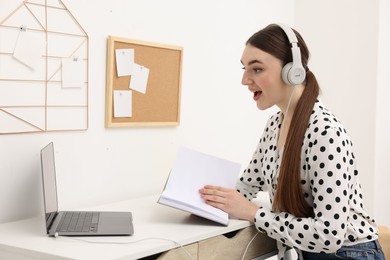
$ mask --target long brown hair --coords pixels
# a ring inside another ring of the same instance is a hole
[[[313,208],[306,202],[301,185],[300,170],[301,172],[301,153],[304,137],[314,105],[318,97],[320,90],[319,85],[313,73],[307,67],[308,60],[310,54],[306,44],[300,34],[293,29],[298,40],[298,44],[301,52],[301,58],[302,64],[306,69],[307,73],[304,85],[304,90],[298,102],[293,115],[286,141],[278,179],[278,185],[272,206],[274,210],[286,211],[298,217],[314,217]],[[283,66],[292,61],[291,47],[286,34],[278,25],[271,24],[250,37],[246,43],[262,50],[272,55],[281,61]]]

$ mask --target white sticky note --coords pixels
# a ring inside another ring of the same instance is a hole
[[[134,63],[134,49],[116,49],[115,52],[117,71],[117,76],[119,77],[132,75],[133,71]]]
[[[69,58],[67,59],[63,59],[62,62],[62,87],[65,88],[79,88],[83,87],[85,78],[84,76],[85,70],[83,62],[81,59],[73,58]]]
[[[44,51],[45,43],[32,33],[28,31],[21,30],[18,37],[14,50],[13,57],[19,61],[32,69],[36,68],[41,60]]]
[[[144,94],[146,93],[148,79],[149,73],[149,69],[143,66],[136,64],[134,64],[134,67],[133,74],[131,77],[129,88],[136,91],[140,92]]]
[[[128,90],[115,90],[114,93],[114,116],[115,118],[122,117],[132,117],[132,91]]]

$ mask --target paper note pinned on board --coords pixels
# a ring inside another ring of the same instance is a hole
[[[83,61],[80,59],[75,57],[73,58],[62,59],[62,87],[65,88],[79,88],[83,87],[84,83],[84,75],[85,67]]]
[[[13,57],[22,63],[34,70],[38,65],[41,60],[42,62],[42,57],[45,45],[44,41],[32,33],[23,28],[23,30],[21,29],[18,36],[16,44],[14,50]]]
[[[128,90],[115,90],[114,93],[114,116],[115,118],[122,117],[132,117],[132,91]]]
[[[116,49],[115,52],[116,62],[117,72],[117,76],[120,77],[125,76],[129,76],[133,74],[134,62],[134,49]]]
[[[136,91],[140,92],[144,94],[146,93],[148,79],[149,73],[149,69],[145,67],[138,64],[134,64],[134,68],[132,77],[131,78],[129,88]]]

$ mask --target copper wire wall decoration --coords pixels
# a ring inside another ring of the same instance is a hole
[[[87,34],[61,0],[25,0],[5,18],[0,17],[0,134],[30,133],[39,132],[72,131],[82,131],[88,129],[88,102],[89,40]],[[69,82],[75,74],[79,74],[73,82]],[[30,40],[26,46],[26,39],[33,39],[34,43]],[[25,43],[21,45],[21,40],[24,36]],[[78,73],[69,73],[69,68]],[[32,57],[37,54],[37,59]]]

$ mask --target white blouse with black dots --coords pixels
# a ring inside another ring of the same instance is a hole
[[[357,165],[353,151],[352,143],[346,131],[339,121],[323,106],[321,102],[317,101],[314,106],[305,135],[301,153],[301,183],[306,201],[313,207],[315,218],[300,218],[288,213],[282,212],[277,213],[266,207],[260,207],[255,217],[254,222],[257,229],[278,241],[279,259],[283,259],[286,246],[305,251],[330,253],[337,251],[340,247],[371,241],[377,239],[377,227],[374,221],[364,210],[361,186],[359,182]],[[280,111],[269,119],[252,159],[237,183],[236,189],[251,201],[259,191],[267,191],[270,197],[271,205],[277,188],[278,172],[283,154],[276,149],[278,132],[280,128]]]

